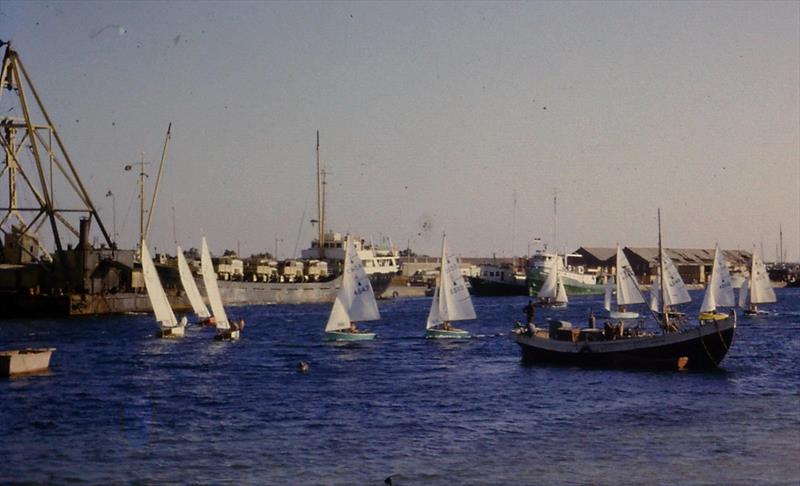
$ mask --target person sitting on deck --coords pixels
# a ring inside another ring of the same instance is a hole
[[[351,321],[350,324],[349,332],[354,333],[358,333],[357,323],[355,321]]]
[[[450,321],[444,321],[442,324],[441,328],[446,331],[450,331],[453,329],[450,323]]]

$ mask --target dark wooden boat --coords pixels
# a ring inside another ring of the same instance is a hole
[[[600,329],[574,329],[567,327],[563,321],[552,321],[550,329],[534,329],[532,334],[529,330],[517,329],[514,333],[514,339],[521,348],[523,361],[531,363],[552,363],[592,367],[628,367],[637,368],[706,370],[716,368],[726,355],[733,341],[736,328],[736,316],[733,312],[731,317],[725,320],[701,321],[700,326],[663,334],[643,333],[620,334],[609,334]]]

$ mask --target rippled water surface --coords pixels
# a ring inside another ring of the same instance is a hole
[[[240,342],[215,343],[212,331],[191,327],[182,341],[155,339],[152,316],[138,315],[83,319],[0,321],[0,347],[56,346],[47,375],[0,380],[0,480],[50,483],[381,484],[392,474],[393,484],[711,484],[800,484],[800,289],[779,289],[773,316],[741,320],[735,341],[721,371],[704,373],[604,370],[522,365],[519,350],[507,335],[515,320],[522,319],[523,298],[475,298],[478,320],[460,325],[478,336],[470,341],[442,343],[421,339],[430,298],[380,302],[383,320],[368,326],[379,334],[375,342],[341,345],[322,341],[329,305],[231,307],[229,313],[248,322]],[[601,297],[575,297],[566,310],[539,313],[538,318],[555,315],[583,324],[589,308],[600,310]],[[301,359],[310,362],[310,373],[300,375],[295,367]],[[685,310],[695,314],[703,295],[693,292],[694,305]]]

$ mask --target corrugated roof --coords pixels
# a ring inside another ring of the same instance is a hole
[[[666,255],[677,265],[712,265],[714,257],[714,249],[705,249],[665,248]],[[658,247],[625,247],[628,251],[653,264],[657,263],[658,259]],[[738,250],[723,250],[724,255],[728,263],[739,264],[746,262],[750,257],[750,253]]]
[[[593,257],[599,261],[605,261],[615,257],[616,255],[616,247],[612,248],[604,247],[587,247],[583,246],[574,252],[579,254],[582,250],[587,254]]]

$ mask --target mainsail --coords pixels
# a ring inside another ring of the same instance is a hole
[[[180,279],[185,292],[196,315],[202,319],[207,319],[210,315],[208,309],[203,301],[202,297],[198,289],[181,247],[177,245],[177,256]]]
[[[691,301],[688,291],[677,269],[670,259],[662,249],[662,258],[665,275],[664,282],[665,287],[663,292],[666,306],[673,306],[679,304],[686,303]]]
[[[735,300],[733,288],[729,271],[727,267],[724,255],[717,244],[715,251],[715,256],[713,265],[711,278],[705,293],[704,299],[699,312],[714,312],[719,307],[730,307],[735,305]]]
[[[439,282],[435,290],[426,326],[429,329],[448,321],[475,319],[476,316],[469,293],[455,257],[448,255],[446,237],[443,237]]]
[[[336,331],[349,328],[351,322],[367,321],[380,319],[380,315],[371,284],[356,249],[352,237],[348,236],[346,240],[346,247],[341,285],[333,306],[325,331]]]
[[[552,260],[553,263],[550,266],[547,277],[543,283],[536,296],[541,299],[555,299],[558,293],[558,278],[557,263],[558,259],[557,257]]]
[[[761,259],[755,247],[752,254],[750,277],[750,303],[754,304],[769,303],[776,302],[776,297],[773,289],[764,263]]]
[[[177,320],[168,300],[160,281],[158,274],[148,249],[145,241],[141,242],[141,258],[142,268],[146,289],[157,321],[164,327],[173,327],[177,326]]]
[[[212,313],[215,319],[217,329],[222,330],[226,330],[231,328],[223,306],[217,282],[217,276],[214,270],[213,265],[205,236],[203,236],[201,250],[201,265],[203,280],[211,308]]]
[[[643,303],[644,301],[635,279],[633,271],[630,264],[621,248],[617,245],[617,255],[616,294],[617,304],[621,306],[626,305]]]

